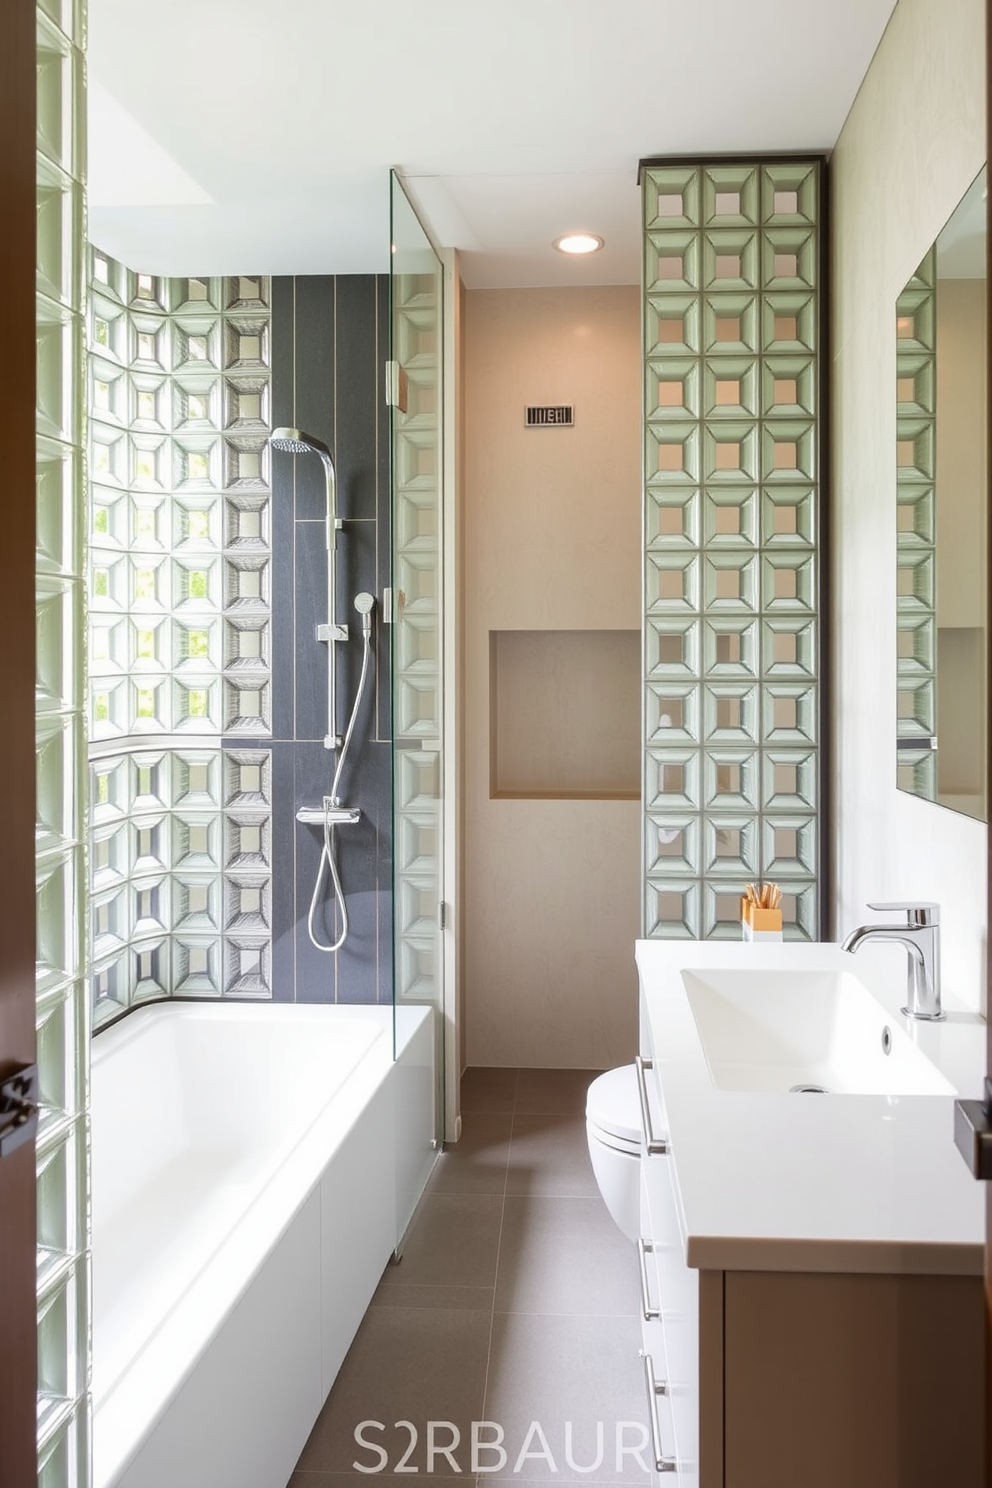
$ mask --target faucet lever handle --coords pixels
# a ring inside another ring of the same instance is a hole
[[[878,902],[869,902],[867,908],[879,912],[905,912],[906,922],[908,927],[935,926],[940,924],[940,907],[939,902],[915,900],[913,901]]]

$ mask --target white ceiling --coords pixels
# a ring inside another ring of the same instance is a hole
[[[89,0],[90,149],[90,236],[135,269],[171,274],[372,272],[388,268],[388,167],[406,175],[438,241],[463,250],[463,276],[470,287],[639,281],[637,159],[654,154],[758,152],[832,147],[896,0],[498,0],[132,0]],[[589,260],[567,260],[550,248],[552,238],[577,227],[603,235],[607,247]]]

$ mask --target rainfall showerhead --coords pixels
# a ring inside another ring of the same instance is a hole
[[[330,451],[322,441],[296,428],[280,427],[272,431],[270,442],[272,448],[298,455],[311,451],[319,454],[323,458],[330,459]]]

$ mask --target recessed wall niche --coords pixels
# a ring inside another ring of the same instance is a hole
[[[490,795],[494,798],[638,799],[640,795],[640,636],[637,630],[506,630],[490,632]]]

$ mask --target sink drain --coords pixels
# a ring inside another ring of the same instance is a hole
[[[789,1089],[789,1093],[810,1093],[825,1094],[830,1093],[827,1087],[813,1083],[801,1083],[793,1085]]]

